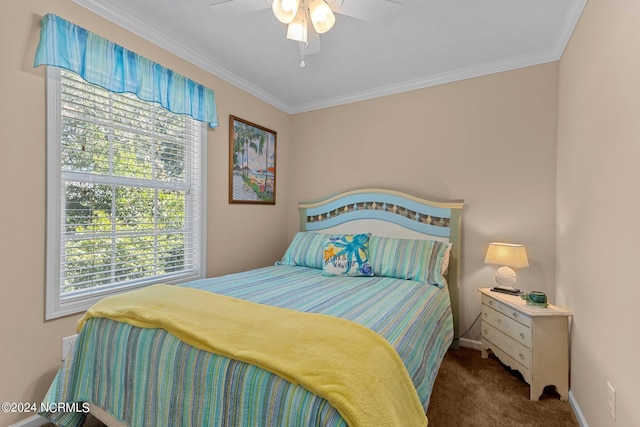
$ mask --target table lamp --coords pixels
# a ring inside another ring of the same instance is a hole
[[[510,267],[517,268],[525,268],[529,266],[526,250],[523,245],[494,242],[489,244],[484,263],[500,265],[503,267],[498,268],[495,275],[496,288],[500,289],[504,289],[514,293],[520,292],[514,286],[517,281],[517,273]]]

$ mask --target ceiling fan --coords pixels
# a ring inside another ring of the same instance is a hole
[[[378,24],[388,25],[396,18],[400,10],[401,4],[391,0],[216,0],[209,6],[220,16],[236,16],[258,11],[271,7],[276,18],[281,22],[288,25],[287,30],[287,38],[298,42],[302,58],[300,66],[305,67],[304,56],[316,53],[320,50],[319,34],[329,31],[335,23],[335,13]]]

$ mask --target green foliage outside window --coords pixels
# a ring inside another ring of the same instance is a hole
[[[63,293],[109,285],[179,272],[188,268],[190,261],[185,251],[189,238],[186,212],[189,208],[191,151],[185,144],[193,130],[191,118],[174,114],[157,105],[141,101],[132,95],[111,93],[101,88],[90,85],[71,73],[63,72],[62,90],[61,153],[63,215],[62,219],[63,249],[61,287]]]

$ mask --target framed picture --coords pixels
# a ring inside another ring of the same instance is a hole
[[[277,133],[264,127],[239,118],[230,114],[229,134],[230,144],[229,175],[229,203],[270,204],[275,204],[276,192],[276,147]]]

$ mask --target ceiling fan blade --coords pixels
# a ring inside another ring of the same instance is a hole
[[[358,19],[382,25],[388,25],[397,18],[401,10],[402,4],[389,0],[329,0],[328,3],[336,13],[352,17]]]
[[[223,16],[238,16],[262,10],[270,7],[268,0],[214,0],[209,6],[216,14]]]

